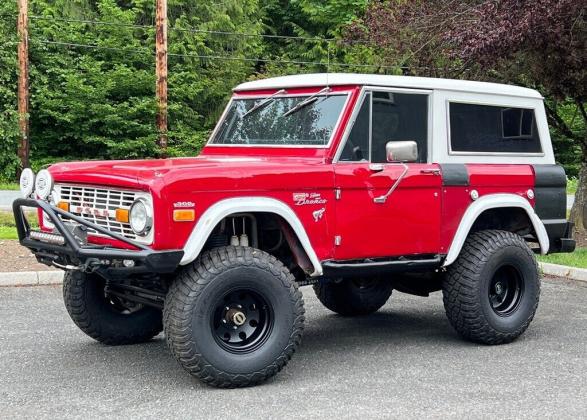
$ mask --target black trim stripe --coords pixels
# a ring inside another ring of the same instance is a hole
[[[438,165],[441,167],[442,175],[443,186],[469,186],[469,176],[467,168],[464,164],[445,163]]]
[[[535,211],[541,219],[561,219],[566,220],[566,188],[567,178],[563,167],[558,165],[533,165],[533,169],[535,174]]]

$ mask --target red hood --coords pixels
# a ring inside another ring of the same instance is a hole
[[[275,171],[282,172],[292,168],[296,173],[302,167],[308,165],[315,169],[317,164],[322,163],[321,159],[310,158],[258,157],[212,156],[199,156],[188,158],[138,160],[100,161],[68,162],[52,165],[49,169],[54,178],[58,182],[66,182],[134,188],[145,190],[161,188],[164,184],[168,184],[178,180],[194,180],[206,178],[218,180],[219,178],[236,180],[243,179],[255,174]]]

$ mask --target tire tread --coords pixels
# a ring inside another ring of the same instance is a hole
[[[95,280],[88,278],[85,273],[70,271],[66,271],[64,275],[63,286],[63,296],[66,309],[74,323],[87,335],[99,342],[109,345],[122,345],[142,343],[148,341],[152,338],[160,333],[163,329],[160,316],[153,322],[137,322],[132,329],[122,329],[108,328],[112,325],[105,325],[108,321],[98,314],[95,314],[89,306],[86,296],[88,292],[86,282]],[[152,311],[151,307],[147,309]]]
[[[529,318],[513,332],[502,332],[497,330],[490,325],[484,315],[478,297],[477,287],[482,269],[494,252],[505,247],[517,247],[527,253],[538,271],[536,260],[532,251],[520,236],[508,231],[492,230],[486,230],[473,233],[468,237],[458,258],[449,268],[443,282],[443,300],[446,314],[453,328],[462,336],[471,341],[491,345],[509,343],[518,337],[527,329],[533,318],[539,302],[539,293],[537,293]],[[538,289],[540,288],[540,279],[537,275]]]
[[[173,355],[187,372],[209,385],[221,388],[245,387],[258,384],[275,375],[286,365],[300,344],[304,326],[305,314],[303,298],[291,273],[278,259],[271,255],[255,248],[227,246],[213,249],[204,253],[182,271],[170,287],[166,300],[163,318],[167,343]],[[221,371],[212,365],[198,352],[197,343],[193,342],[190,332],[190,319],[194,302],[208,284],[220,273],[236,265],[254,266],[268,270],[281,285],[288,290],[295,316],[288,344],[274,361],[263,369],[245,374],[234,374]]]

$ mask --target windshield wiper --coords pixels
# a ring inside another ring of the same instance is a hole
[[[332,88],[328,87],[325,87],[318,92],[312,95],[296,105],[287,111],[281,116],[286,117],[296,112],[307,105],[317,100],[319,95],[330,92]]]
[[[281,89],[268,97],[259,102],[256,103],[253,107],[243,114],[241,118],[243,118],[252,113],[264,107],[274,100],[276,96],[282,94],[286,93],[286,89]]]

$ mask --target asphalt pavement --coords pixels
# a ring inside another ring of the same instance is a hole
[[[4,190],[0,190],[0,210],[11,210],[12,208],[12,202],[16,199],[21,197],[21,195],[19,191]]]
[[[548,280],[543,282],[543,291],[537,316],[527,332],[513,344],[493,347],[471,344],[461,340],[450,327],[444,313],[440,293],[422,298],[395,293],[381,311],[371,316],[351,319],[337,316],[322,307],[309,287],[303,288],[307,312],[306,329],[302,346],[284,370],[262,386],[235,390],[221,390],[208,387],[187,375],[171,357],[161,336],[144,345],[109,347],[93,342],[73,325],[64,309],[60,287],[0,288],[0,418],[163,418],[274,419],[307,418],[350,419],[381,418],[587,418],[587,286],[560,280]]]

